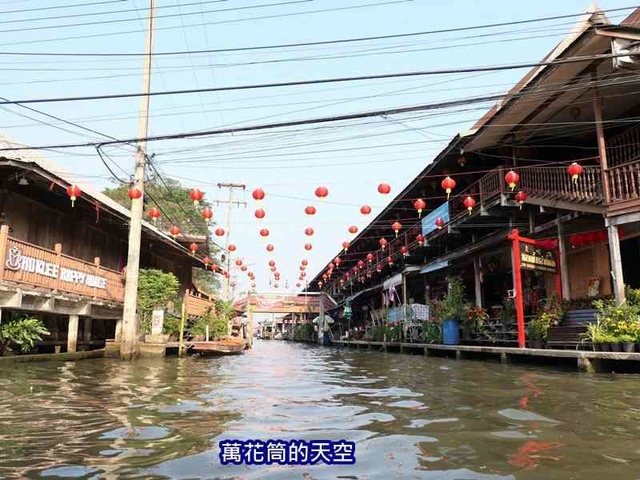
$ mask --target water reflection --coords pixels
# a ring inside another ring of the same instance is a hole
[[[640,383],[635,376],[593,376],[487,363],[322,348],[265,341],[241,357],[213,359],[184,358],[141,360],[132,364],[109,359],[88,360],[76,363],[2,365],[0,374],[0,478],[143,478],[212,479],[347,478],[364,479],[417,478],[433,479],[634,478],[640,469],[640,422]],[[219,465],[216,444],[226,438],[349,440],[357,442],[356,466],[252,467]]]

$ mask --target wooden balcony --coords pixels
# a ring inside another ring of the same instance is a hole
[[[53,292],[72,294],[113,302],[124,302],[124,284],[123,277],[119,272],[102,267],[97,256],[92,263],[62,254],[62,244],[56,244],[53,251],[8,236],[8,226],[4,225],[0,229],[0,280],[4,283],[13,283],[25,287],[49,289]]]
[[[611,167],[607,171],[607,178],[609,186],[609,215],[620,215],[640,211],[640,159],[632,162]]]
[[[207,315],[208,313],[215,314],[216,312],[216,306],[214,300],[206,296],[199,294],[194,294],[190,292],[186,292],[184,296],[184,302],[186,309],[187,317],[201,317]]]

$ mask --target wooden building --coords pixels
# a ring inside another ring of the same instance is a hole
[[[640,57],[635,45],[640,38],[640,8],[618,25],[612,25],[601,11],[589,11],[569,36],[547,55],[468,131],[460,134],[352,241],[349,251],[336,253],[339,263],[333,260],[311,281],[311,289],[324,290],[353,305],[354,321],[371,324],[381,309],[412,304],[426,304],[446,291],[448,277],[462,275],[468,295],[479,306],[504,310],[516,289],[516,275],[521,278],[524,315],[533,314],[543,298],[558,292],[566,301],[613,294],[618,302],[624,302],[624,285],[640,287],[640,97],[638,93]],[[509,236],[514,230],[538,243],[532,245],[520,242],[522,251],[514,255],[514,243]],[[420,197],[428,203],[420,219],[412,213],[414,201]],[[456,183],[449,198],[441,183],[448,176]],[[506,180],[510,170],[517,174],[515,185],[509,186]],[[398,220],[403,227],[396,239],[391,225]],[[567,171],[574,161],[580,166],[575,177]],[[549,267],[540,266],[546,261],[531,256],[549,256]],[[380,239],[385,238],[389,243],[381,250]]]
[[[124,298],[124,273],[127,257],[129,210],[34,152],[22,151],[13,155],[0,156],[0,317],[5,320],[14,315],[30,314],[41,318],[52,333],[39,347],[39,351],[71,350],[101,347],[107,339],[118,338]],[[154,268],[175,274],[180,283],[181,294],[185,296],[190,314],[197,315],[214,302],[197,295],[192,280],[192,269],[204,266],[186,247],[147,222],[143,222],[141,268]],[[65,190],[73,183],[83,192],[73,203]],[[7,138],[0,138],[0,143],[6,146],[17,146]]]

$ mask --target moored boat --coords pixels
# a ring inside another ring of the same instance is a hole
[[[196,352],[202,355],[223,355],[238,354],[243,352],[246,346],[245,339],[238,337],[225,337],[210,341],[199,341],[191,342],[191,349]]]

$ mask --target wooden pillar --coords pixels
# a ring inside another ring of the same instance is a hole
[[[79,323],[79,315],[69,315],[68,327],[67,346],[67,352],[76,352],[77,348],[78,331]]]
[[[9,225],[2,225],[0,228],[0,278],[4,278],[4,274],[6,259],[6,255],[8,247],[8,243]]]
[[[482,299],[482,290],[481,267],[481,261],[480,257],[476,257],[473,259],[474,275],[475,303],[476,307],[482,307],[483,304]]]
[[[92,318],[87,318],[84,320],[83,339],[84,341],[89,342],[91,341],[91,337],[93,320]]]
[[[611,265],[612,285],[616,303],[621,306],[625,301],[625,289],[620,246],[618,227],[614,225],[607,226],[608,233],[610,261]]]
[[[557,234],[558,246],[559,268],[562,285],[562,296],[563,300],[570,300],[571,297],[570,292],[570,286],[567,261],[566,248],[566,244],[564,238],[563,226],[560,217],[560,213],[557,216]]]
[[[606,145],[602,123],[602,100],[598,89],[594,89],[594,99],[593,106],[597,140],[598,150],[601,166],[601,171],[603,188],[606,206],[610,203],[610,193],[608,177],[608,162],[607,158]],[[594,81],[597,80],[594,73]]]
[[[518,337],[518,344],[519,348],[524,348],[526,341],[525,335],[524,312],[523,292],[521,271],[519,231],[515,229],[508,235],[508,239],[512,241],[512,256],[513,278],[513,285],[515,292],[515,304],[517,317]]]

